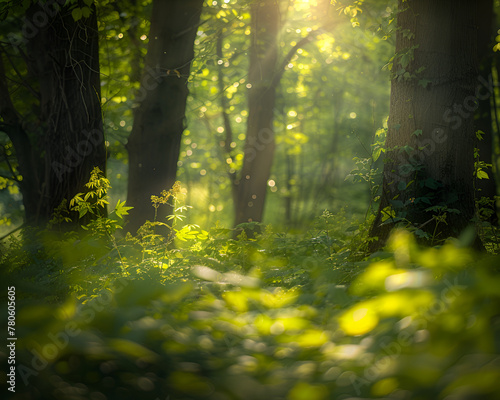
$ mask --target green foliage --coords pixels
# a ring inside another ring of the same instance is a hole
[[[239,226],[262,232],[249,239],[243,232],[237,239],[217,219],[230,224],[232,175],[242,166],[247,118],[248,58],[251,28],[247,0],[207,2],[197,34],[186,117],[188,126],[181,143],[180,177],[189,190],[186,194],[179,184],[152,197],[152,207],[172,206],[173,212],[166,221],[147,221],[135,236],[122,234],[123,218],[130,208],[123,201],[127,163],[125,143],[132,126],[133,110],[147,46],[151,2],[98,2],[103,113],[108,155],[107,179],[95,169],[85,191],[68,200],[81,219],[83,232],[20,231],[0,243],[1,280],[17,287],[17,335],[18,395],[24,398],[193,399],[313,399],[392,398],[396,399],[495,398],[499,391],[498,257],[483,258],[462,246],[469,240],[447,242],[435,232],[455,210],[450,202],[442,201],[443,186],[432,178],[398,183],[398,192],[419,189],[418,196],[396,197],[385,211],[385,223],[396,222],[438,247],[420,248],[406,230],[394,234],[387,249],[369,256],[367,252],[372,215],[359,222],[352,216],[365,210],[368,201],[379,201],[381,159],[392,152],[412,153],[412,146],[385,149],[386,126],[373,133],[387,118],[388,81],[380,69],[392,53],[396,2],[336,2],[347,19],[316,2],[293,1],[283,13],[279,45],[282,56],[312,31],[319,33],[292,57],[283,74],[275,110],[276,159],[268,185],[268,219],[306,232],[254,223]],[[1,204],[21,208],[15,179],[21,179],[11,143],[3,134],[0,187],[6,190]],[[36,127],[25,93],[31,86],[13,84],[28,76],[19,58],[6,59],[6,74],[16,90],[15,107]],[[425,88],[432,82],[411,69],[415,47],[411,47],[391,58],[387,67],[396,79],[416,79]],[[478,199],[478,214],[489,251],[498,251],[498,230],[485,223],[493,199]],[[29,2],[25,1],[7,17],[4,5],[0,10],[7,23],[0,33],[6,44],[12,28],[15,33]],[[73,19],[87,18],[94,1],[71,2]],[[408,207],[422,207],[429,219],[415,226],[404,213]],[[52,227],[68,220],[66,202],[55,212]],[[357,185],[342,183],[354,155],[356,166],[349,176]],[[489,166],[477,160],[475,177],[482,179]],[[228,138],[222,112],[228,112],[233,136]],[[223,38],[221,58],[213,49],[220,34]],[[419,165],[403,166],[416,175],[423,173]],[[285,204],[292,216],[283,224]],[[432,221],[435,234],[422,229]],[[404,31],[401,36],[412,41],[413,32]],[[229,138],[231,155],[222,150]],[[411,134],[418,138],[423,132],[418,128]],[[117,206],[106,213],[109,203]]]
[[[492,168],[492,164],[488,164],[481,160],[480,159],[479,154],[479,150],[476,146],[476,148],[474,148],[474,160],[475,158],[474,167],[474,176],[478,179],[489,179],[489,175],[488,174],[485,170],[491,168]],[[479,129],[476,133],[476,137],[478,141],[479,141],[483,140],[484,132],[480,130]]]
[[[320,209],[328,208],[337,209],[349,199],[357,199],[351,203],[351,212],[357,215],[364,212],[369,196],[364,184],[352,186],[342,180],[350,171],[349,160],[363,152],[362,146],[355,141],[369,142],[373,131],[370,127],[380,125],[388,110],[389,81],[380,67],[393,51],[390,41],[382,40],[378,29],[391,29],[390,17],[394,9],[393,2],[385,4],[370,4],[366,9],[359,3],[343,2],[348,9],[348,19],[327,2],[315,1],[306,2],[298,1],[283,9],[279,43],[280,60],[303,38],[310,35],[311,40],[293,56],[283,75],[274,112],[277,149],[270,180],[275,184],[268,187],[266,222],[306,230]],[[205,231],[218,220],[229,226],[232,221],[232,177],[240,171],[243,158],[248,112],[248,52],[251,30],[249,4],[246,0],[232,0],[227,3],[223,1],[205,3],[195,42],[195,57],[192,65],[186,114],[186,129],[181,144],[178,177],[189,189],[187,203],[195,206],[185,222],[198,225]],[[83,9],[96,7],[98,21],[103,121],[108,158],[106,175],[112,183],[108,201],[113,204],[126,197],[127,155],[125,144],[133,126],[133,110],[144,93],[138,92],[149,36],[151,2],[86,1],[67,1],[67,5],[75,18],[85,18]],[[0,31],[8,57],[4,60],[7,80],[13,83],[11,90],[13,103],[25,121],[26,128],[35,138],[42,133],[34,107],[31,78],[22,57],[12,56],[26,50],[20,23],[30,2],[13,2],[4,5],[9,14]],[[10,216],[13,226],[19,226],[22,218],[21,196],[6,191],[0,194],[1,214]],[[0,175],[10,176],[9,163],[18,177],[16,154],[10,150],[8,162],[0,156]],[[232,130],[232,137],[228,139],[222,112],[222,97],[226,98],[226,110]],[[370,30],[352,29],[350,18],[357,18],[362,26]],[[218,36],[222,36],[222,57],[217,56],[215,48]],[[227,155],[220,144],[230,139],[231,154]],[[0,144],[12,146],[9,139],[0,132]],[[11,190],[17,189],[17,184],[12,179]],[[283,210],[288,203],[288,214]],[[27,7],[14,7],[22,3]]]
[[[17,336],[18,393],[26,393],[25,380],[33,390],[27,398],[70,398],[56,393],[77,387],[81,396],[105,396],[109,399],[204,398],[214,399],[287,398],[292,399],[381,398],[398,398],[403,392],[406,399],[458,397],[494,399],[500,389],[496,378],[500,371],[494,360],[499,356],[500,331],[496,318],[500,304],[498,293],[498,258],[481,259],[457,242],[449,242],[439,248],[419,248],[409,232],[399,231],[393,235],[385,252],[376,254],[363,261],[353,261],[342,254],[349,233],[340,231],[346,214],[336,216],[326,212],[318,219],[315,231],[301,238],[291,238],[267,229],[256,239],[227,240],[228,231],[217,227],[204,240],[192,238],[192,246],[179,248],[186,271],[183,275],[168,275],[168,269],[159,274],[121,274],[110,277],[106,287],[96,282],[93,288],[56,306],[22,304],[17,313]],[[357,272],[349,277],[347,269]]]
[[[170,236],[159,235],[156,221],[146,223],[136,236],[119,237],[112,214],[125,215],[128,209],[121,200],[109,217],[100,213],[110,183],[95,169],[87,186],[90,192],[74,197],[72,205],[96,216],[83,233],[23,232],[23,237],[11,237],[6,255],[1,258],[6,280],[17,287],[18,304],[16,317],[18,382],[17,391],[31,399],[70,397],[56,394],[72,386],[83,396],[105,396],[109,399],[204,398],[248,399],[253,398],[325,399],[346,397],[391,398],[404,393],[406,399],[438,398],[465,393],[474,398],[493,399],[498,392],[498,380],[477,378],[500,374],[494,361],[499,354],[500,330],[495,320],[500,302],[498,295],[498,258],[481,258],[463,246],[467,238],[432,248],[420,248],[409,231],[396,231],[385,250],[368,257],[365,251],[370,220],[361,223],[353,222],[344,208],[337,215],[325,210],[306,235],[289,235],[261,225],[261,233],[250,239],[243,234],[237,239],[227,239],[232,232],[217,225],[207,232],[190,225],[179,226],[188,207],[183,204],[184,191],[179,183],[151,199],[154,207],[170,204],[176,212],[171,219]],[[452,212],[448,209],[434,209],[436,213]],[[52,294],[35,289],[41,285]],[[27,387],[38,390],[27,395]]]
[[[492,198],[481,196],[476,197],[476,216],[474,220],[476,224],[479,234],[483,240],[486,249],[490,252],[497,254],[500,252],[500,228],[491,222],[495,217],[495,203],[500,199],[499,195]]]

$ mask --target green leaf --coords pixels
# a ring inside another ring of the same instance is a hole
[[[125,206],[125,201],[122,202],[121,203],[119,199],[115,208],[114,213],[120,218],[124,217],[122,216],[124,215],[128,215],[128,210],[133,209],[133,207],[129,207]]]
[[[207,231],[203,230],[201,230],[201,231],[197,236],[198,239],[200,240],[204,240],[208,239],[209,235]]]
[[[196,231],[191,231],[189,227],[185,226],[180,230],[176,230],[176,238],[182,241],[185,241],[195,239],[200,232]]]
[[[82,217],[87,214],[88,210],[87,208],[83,208],[79,209],[79,218],[83,218]]]
[[[410,62],[411,60],[411,58],[409,54],[407,53],[405,54],[403,54],[400,59],[400,63],[403,68],[406,68]]]
[[[432,84],[432,81],[427,79],[421,79],[420,81],[419,79],[418,85],[423,86],[421,87],[426,88],[431,82]]]
[[[425,186],[431,189],[437,189],[439,186],[438,182],[435,180],[431,178],[429,178],[425,180]]]
[[[109,204],[109,202],[104,199],[99,199],[96,204],[99,206],[105,207],[106,204]]]
[[[424,203],[428,204],[432,204],[431,200],[427,197],[420,197],[415,200],[415,202],[418,200]]]
[[[414,232],[415,234],[415,235],[421,238],[424,238],[429,239],[429,235],[427,233],[420,229],[418,229]]]
[[[72,18],[73,16],[74,21],[77,21],[81,19],[83,15],[83,13],[81,8],[77,7],[78,8],[73,9],[72,14]]]
[[[477,170],[477,178],[480,179],[489,179],[489,175],[484,171],[483,170],[479,170],[478,172]]]
[[[380,156],[382,152],[385,152],[385,149],[381,147],[379,147],[373,151],[373,160],[374,162],[377,161]]]
[[[410,153],[414,151],[414,148],[408,145],[404,145],[406,146],[401,147],[400,152],[404,151],[409,155]]]
[[[83,7],[82,10],[83,17],[88,18],[91,14],[91,9],[88,7]]]
[[[383,135],[387,133],[387,129],[383,128],[380,128],[376,131],[375,135],[378,137]]]
[[[422,129],[417,129],[419,130],[416,130],[411,134],[417,137],[421,135],[422,135],[423,132]]]

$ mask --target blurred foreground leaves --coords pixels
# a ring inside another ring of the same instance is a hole
[[[469,250],[452,241],[438,248],[418,248],[409,232],[394,233],[386,252],[374,254],[366,260],[349,264],[340,254],[310,265],[301,285],[286,285],[283,279],[278,287],[263,273],[223,270],[197,263],[189,266],[191,277],[164,281],[146,275],[116,276],[111,283],[91,295],[70,299],[58,306],[25,303],[17,312],[17,399],[277,399],[304,400],[382,398],[389,399],[496,399],[500,393],[500,258],[493,256],[479,258]],[[340,283],[339,275],[331,272],[347,266],[364,270],[354,281]],[[266,266],[266,252],[252,251],[248,264]],[[226,242],[219,249],[226,245],[259,247],[259,243]],[[6,382],[7,362],[1,360],[2,382]],[[267,258],[284,263],[291,258],[272,258]],[[281,245],[278,237],[273,244],[275,249]],[[286,274],[286,264],[279,267]]]

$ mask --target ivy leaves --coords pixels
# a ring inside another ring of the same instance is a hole
[[[94,0],[84,0],[84,3],[87,5],[83,7],[79,7],[75,5],[73,9],[72,10],[72,16],[75,22],[83,18],[88,18],[92,13],[92,12],[91,8],[94,2]]]

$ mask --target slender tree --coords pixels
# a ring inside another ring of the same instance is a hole
[[[300,48],[310,42],[319,31],[313,31],[298,41],[278,63],[277,43],[281,25],[279,0],[259,0],[251,3],[251,40],[249,56],[249,77],[248,81],[251,86],[248,92],[248,112],[247,127],[243,165],[238,178],[234,182],[236,194],[235,213],[235,226],[249,222],[262,222],[266,197],[267,185],[274,157],[275,147],[274,129],[273,124],[277,89],[286,67],[292,58]]]
[[[151,205],[151,195],[159,194],[162,190],[169,189],[175,183],[182,134],[185,128],[185,110],[188,93],[187,82],[194,53],[193,47],[202,8],[203,0],[154,0],[147,54],[138,98],[139,106],[135,111],[133,128],[127,146],[129,157],[129,171],[127,204],[135,208],[131,210],[127,230],[134,233],[147,220],[153,221],[156,212]],[[157,218],[163,222],[165,217],[169,212],[167,208],[159,208]]]
[[[492,77],[493,57],[492,44],[496,31],[493,27],[494,17],[492,0],[481,0],[476,2],[478,9],[478,15],[485,16],[481,24],[479,24],[478,41],[479,74],[485,87],[488,91],[486,95],[479,100],[477,109],[475,115],[475,129],[483,132],[482,139],[477,141],[476,145],[479,150],[479,160],[490,166],[493,162],[494,145],[493,134],[492,103],[493,87]],[[482,216],[494,224],[498,223],[497,209],[494,198],[497,193],[497,189],[496,180],[492,169],[488,168],[486,171],[488,175],[488,179],[476,179],[476,183],[477,197],[490,199],[491,204],[484,204],[484,209],[488,214]]]
[[[399,0],[399,13],[397,18],[396,51],[392,66],[391,98],[381,203],[370,233],[377,239],[373,244],[373,250],[383,244],[395,222],[402,219],[410,222],[420,235],[439,240],[458,235],[469,225],[474,213],[474,192],[473,188],[474,160],[473,150],[475,136],[472,111],[477,107],[478,97],[484,94],[478,83],[477,44],[477,19],[475,2],[450,0]]]
[[[270,172],[274,155],[275,144],[274,140],[273,121],[276,93],[276,85],[275,78],[278,57],[277,42],[279,30],[279,3],[275,0],[264,0],[251,3],[251,41],[249,57],[249,77],[248,81],[251,86],[248,93],[248,114],[246,140],[244,151],[244,159],[239,179],[235,183],[237,187],[237,195],[235,207],[235,225],[246,222],[261,222],[264,209],[267,182]]]
[[[12,178],[18,182],[23,198],[26,222],[32,225],[45,223],[64,199],[71,199],[76,193],[85,191],[84,185],[89,179],[91,170],[96,166],[105,171],[106,156],[105,152],[101,110],[97,18],[93,2],[81,1],[71,6],[64,6],[64,1],[51,1],[44,3],[38,1],[27,8],[22,29],[23,36],[11,41],[12,46],[2,45],[0,64],[0,102],[1,130],[7,134],[13,145],[17,161],[16,168],[11,168]],[[33,107],[28,109],[18,100],[20,96]]]

